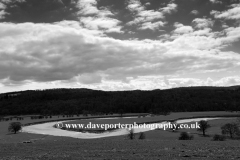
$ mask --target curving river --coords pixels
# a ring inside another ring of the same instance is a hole
[[[108,131],[101,133],[92,133],[84,132],[86,133],[81,132],[69,131],[56,128],[52,127],[58,122],[48,122],[50,123],[46,123],[33,125],[23,127],[22,132],[32,133],[36,134],[40,134],[56,136],[60,136],[77,138],[84,139],[90,139],[107,137],[116,136],[125,135],[129,133],[128,129],[119,129],[112,131]],[[184,123],[195,122],[203,120],[207,120],[226,119],[222,117],[217,117],[219,118],[203,118],[185,119],[177,120],[176,123]],[[135,133],[144,132],[152,130],[157,129],[156,127],[154,128],[135,128],[134,131]],[[165,124],[169,122],[165,121],[164,122],[158,123],[151,123],[154,124]],[[63,122],[68,122],[66,121],[60,121]]]

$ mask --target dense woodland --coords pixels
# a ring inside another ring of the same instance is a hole
[[[86,89],[59,89],[41,90],[29,91],[15,92],[0,94],[0,115],[16,115],[39,114],[45,115],[72,114],[79,114],[86,113],[94,114],[99,113],[103,114],[116,113],[153,113],[158,114],[172,112],[207,111],[239,111],[240,107],[240,86],[234,86],[232,87],[197,87],[179,88],[163,90],[142,91],[138,90],[130,91],[102,91]]]

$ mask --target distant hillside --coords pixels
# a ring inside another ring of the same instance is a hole
[[[57,89],[43,90],[29,91],[15,92],[0,94],[0,115],[39,114],[48,114],[52,115],[57,114],[73,114],[90,113],[94,114],[99,113],[118,113],[122,112],[135,113],[144,113],[148,112],[157,113],[191,111],[237,111],[240,107],[240,86],[234,86],[230,87],[189,87],[161,90],[143,91],[139,90],[131,91],[102,91],[87,89]]]

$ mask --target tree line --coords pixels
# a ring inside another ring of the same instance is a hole
[[[27,115],[31,114],[52,115],[61,115],[92,114],[133,113],[145,113],[164,114],[170,112],[182,112],[205,111],[239,111],[240,101],[240,87],[195,87],[179,88],[163,90],[141,91],[142,90],[126,91],[105,91],[86,89],[57,89],[39,90],[15,92],[0,94],[0,115]]]

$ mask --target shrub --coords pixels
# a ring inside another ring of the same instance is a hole
[[[139,139],[146,139],[146,137],[144,133],[142,131],[139,136]]]
[[[10,132],[14,132],[14,134],[15,134],[22,129],[22,124],[19,122],[13,122],[9,124],[8,131]]]
[[[136,138],[135,137],[134,129],[130,129],[128,134],[128,138],[132,140]]]
[[[213,141],[225,141],[226,139],[227,138],[223,135],[221,135],[215,134],[213,138]]]
[[[226,135],[230,135],[231,139],[232,138],[235,136],[240,134],[240,131],[237,124],[235,123],[229,123],[225,124],[225,125],[221,127],[222,131],[222,134]]]
[[[193,140],[194,136],[189,134],[189,133],[186,132],[182,132],[180,135],[179,140]]]

